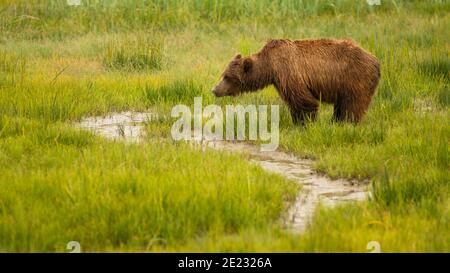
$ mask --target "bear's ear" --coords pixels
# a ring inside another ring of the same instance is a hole
[[[236,60],[241,58],[242,57],[241,54],[240,55],[239,53],[235,55],[234,59]]]
[[[244,72],[249,72],[251,69],[253,64],[253,60],[250,58],[245,58],[243,62],[243,66]]]

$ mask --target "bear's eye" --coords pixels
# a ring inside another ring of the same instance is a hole
[[[239,79],[235,78],[237,77],[228,76],[230,75],[225,75],[223,78],[223,80],[231,84],[235,85],[239,85],[240,83]]]

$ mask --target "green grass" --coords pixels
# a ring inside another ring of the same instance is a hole
[[[176,246],[195,236],[211,233],[234,233],[249,227],[274,226],[284,208],[284,203],[293,199],[297,186],[273,175],[268,175],[255,166],[241,163],[242,158],[213,152],[196,152],[186,145],[170,145],[154,142],[143,145],[129,145],[109,143],[95,138],[90,134],[73,129],[64,124],[43,125],[39,122],[25,119],[3,117],[1,121],[1,146],[2,186],[0,208],[1,221],[0,242],[3,251],[64,251],[65,243],[75,237],[87,250],[98,251],[107,248],[123,247],[143,251],[158,246]],[[228,167],[233,167],[234,171],[228,171]]]
[[[4,1],[0,3],[0,170],[0,251],[64,251],[68,241],[79,240],[84,251],[347,251],[365,252],[367,241],[379,241],[383,251],[449,252],[450,248],[449,147],[450,134],[449,83],[449,1],[382,1],[382,6],[370,7],[363,1],[112,1],[92,1],[79,7],[68,7],[64,1]],[[382,79],[369,111],[360,125],[331,123],[332,107],[322,104],[318,121],[301,128],[292,124],[288,110],[271,86],[260,92],[233,98],[216,98],[209,94],[227,63],[238,52],[248,55],[262,47],[267,39],[280,37],[298,39],[313,37],[351,38],[376,55],[382,62]],[[157,137],[168,137],[173,120],[169,118],[172,106],[179,103],[192,105],[194,96],[203,96],[203,104],[280,104],[280,148],[298,155],[317,159],[315,169],[334,177],[370,179],[373,192],[371,200],[334,209],[320,209],[306,233],[301,235],[289,234],[281,228],[280,217],[299,189],[294,183],[264,172],[240,156],[211,151],[203,152],[185,144],[159,141]],[[149,139],[139,146],[110,142],[73,128],[73,124],[83,116],[100,115],[116,111],[148,109],[159,112],[161,119],[148,123]]]
[[[142,33],[138,33],[128,38],[121,37],[111,41],[107,44],[104,56],[102,60],[104,64],[107,68],[113,69],[137,71],[146,70],[157,70],[161,69],[164,58],[163,51],[163,41],[159,38],[152,35]]]

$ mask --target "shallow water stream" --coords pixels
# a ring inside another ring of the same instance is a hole
[[[316,173],[312,167],[314,162],[311,160],[298,158],[291,154],[279,151],[269,152],[265,151],[261,152],[258,146],[243,142],[213,141],[205,141],[194,145],[199,145],[204,148],[209,147],[214,149],[238,153],[244,153],[248,155],[251,161],[260,165],[264,170],[278,174],[298,183],[302,185],[302,189],[298,195],[295,202],[290,208],[284,220],[287,228],[295,232],[302,232],[307,226],[314,213],[316,208],[319,203],[327,207],[331,207],[342,203],[354,201],[361,201],[366,199],[368,194],[366,184],[353,180],[352,181],[343,179],[333,180],[326,176]],[[89,117],[82,120],[78,126],[84,129],[90,130],[109,139],[116,140],[120,140],[136,143],[143,139],[145,122],[151,121],[152,113],[138,112],[123,112],[121,113],[115,113],[102,117]]]

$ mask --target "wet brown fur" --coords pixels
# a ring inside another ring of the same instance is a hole
[[[272,84],[276,87],[280,96],[289,106],[294,123],[302,123],[307,119],[315,119],[320,101],[333,104],[334,108],[333,118],[338,121],[346,120],[355,122],[359,122],[367,110],[380,78],[380,65],[378,59],[360,47],[350,40],[334,40],[330,39],[310,40],[298,40],[294,41],[283,39],[285,40],[271,40],[263,47],[261,51],[247,58],[243,58],[239,55],[235,57],[223,74],[223,78],[233,86],[225,95],[236,95],[242,92],[256,91]]]

